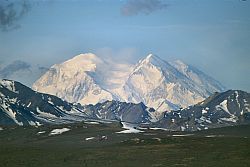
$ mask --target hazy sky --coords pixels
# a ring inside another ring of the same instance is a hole
[[[6,64],[16,60],[22,60],[34,64],[38,64],[48,67],[55,63],[59,63],[80,53],[92,52],[102,56],[111,57],[117,61],[126,61],[134,63],[148,54],[153,53],[166,60],[179,59],[195,66],[218,80],[228,88],[246,90],[250,93],[250,0],[156,0],[57,0],[28,0],[10,1],[0,0],[0,64]]]

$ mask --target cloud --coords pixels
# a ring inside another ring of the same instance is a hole
[[[131,64],[135,63],[134,60],[134,59],[138,53],[136,48],[129,48],[113,49],[109,47],[102,47],[104,48],[99,48],[94,51],[94,52],[96,55],[101,57],[101,58],[110,62],[118,63],[122,63]]]
[[[1,69],[0,70],[0,77],[2,78],[6,78],[13,74],[14,73],[21,70],[29,70],[31,66],[31,65],[25,62],[20,60],[15,60],[17,61],[14,61],[8,65]]]
[[[165,9],[168,5],[164,3],[163,3],[159,0],[127,0],[127,2],[122,6],[121,10],[121,14],[125,16],[132,16],[140,14],[140,13],[148,15],[153,12],[158,10]]]
[[[31,4],[30,3],[28,0],[15,1],[7,0],[1,0],[0,7],[0,30],[4,31],[8,31],[20,28],[20,26],[18,23],[19,20],[29,12],[31,8]]]

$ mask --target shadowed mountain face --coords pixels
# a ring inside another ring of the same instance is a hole
[[[55,96],[44,94],[38,93],[27,87],[18,82],[7,80],[2,80],[0,83],[0,115],[1,113],[0,122],[1,124],[12,125],[10,124],[27,125],[36,125],[45,124],[66,122],[70,122],[71,114],[76,114],[81,112],[73,107],[73,105]],[[62,117],[62,120],[58,119]],[[75,117],[74,121],[77,120]]]
[[[95,104],[97,105],[91,105],[85,106],[85,110],[83,110],[89,114],[91,113],[92,117],[95,118],[100,119],[117,120],[134,123],[140,124],[141,123],[147,123],[156,121],[156,119],[153,114],[154,114],[155,110],[151,108],[146,107],[143,103],[133,104],[135,103],[130,103],[115,101],[106,101],[106,102]]]

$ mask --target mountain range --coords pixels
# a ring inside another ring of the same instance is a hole
[[[174,111],[170,112],[165,112],[163,118],[157,122],[157,126],[164,128],[167,128],[173,130],[185,130],[189,131],[202,130],[210,128],[215,128],[224,126],[228,126],[240,124],[245,124],[250,123],[250,94],[246,92],[238,90],[229,90],[222,93],[216,93],[212,95],[208,98],[201,102],[195,105],[187,107],[187,108]]]
[[[95,104],[114,100],[129,103],[142,103],[151,108],[155,108],[154,117],[158,118],[162,117],[164,111],[178,110],[180,107],[184,108],[197,103],[203,100],[211,95],[215,92],[222,92],[226,88],[217,81],[196,68],[179,61],[168,62],[155,55],[150,54],[145,58],[141,60],[134,65],[128,64],[121,64],[102,59],[94,54],[90,53],[78,55],[60,64],[55,64],[33,84],[33,89],[39,92],[45,93],[57,96],[62,99],[72,103],[79,103],[83,105]]]
[[[135,104],[117,101],[106,101],[101,103],[85,105],[81,105],[80,103],[70,103],[52,95],[37,92],[18,82],[9,80],[1,80],[0,85],[0,126],[17,125],[23,126],[27,125],[38,126],[43,125],[72,123],[82,121],[108,122],[113,121],[123,121],[133,123],[140,127],[157,128],[161,128],[172,131],[193,131],[219,127],[250,123],[250,94],[246,92],[238,90],[230,90],[220,93],[216,93],[201,102],[183,109],[172,111],[165,111],[162,118],[155,117],[155,110],[146,106],[142,103]]]
[[[0,125],[31,125],[35,126],[53,124],[71,123],[73,122],[91,120],[96,120],[100,121],[107,120],[120,120],[130,122],[138,123],[145,122],[149,122],[150,117],[148,112],[154,112],[154,110],[147,107],[142,103],[136,104],[115,101],[109,102],[99,103],[95,105],[91,105],[83,106],[79,104],[75,104],[69,103],[55,96],[41,93],[34,91],[28,87],[18,82],[9,80],[0,80]]]

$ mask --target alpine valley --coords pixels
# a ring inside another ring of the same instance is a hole
[[[16,81],[4,79],[0,81],[0,126],[18,125],[22,126],[29,125],[35,126],[57,124],[66,124],[80,122],[95,122],[99,123],[122,122],[126,122],[130,124],[137,130],[145,128],[160,128],[164,130],[175,131],[193,131],[235,125],[246,124],[250,123],[250,94],[246,92],[238,90],[227,90],[216,80],[197,69],[178,60],[173,62],[167,62],[155,55],[149,54],[145,59],[141,60],[135,65],[125,64],[118,64],[110,61],[104,60],[91,53],[77,55],[73,58],[62,63],[54,65],[34,83],[32,89]]]

